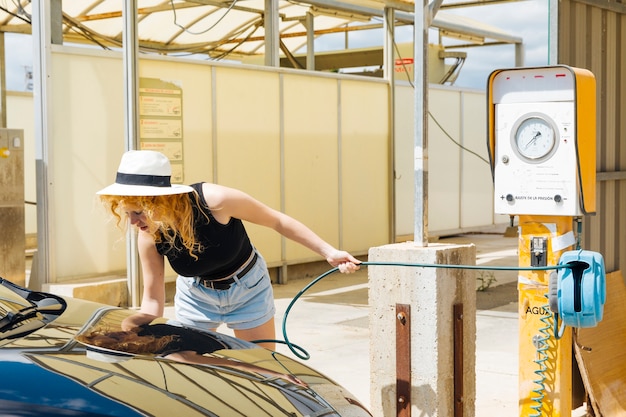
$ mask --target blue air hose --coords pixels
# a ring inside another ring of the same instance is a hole
[[[545,392],[546,388],[545,384],[547,367],[546,363],[550,357],[548,353],[549,347],[548,341],[550,338],[550,331],[553,327],[551,322],[553,315],[549,311],[550,306],[547,304],[542,307],[542,311],[547,312],[540,319],[543,325],[539,330],[539,334],[534,341],[536,349],[537,355],[534,361],[539,367],[534,372],[538,378],[533,380],[536,387],[531,391],[536,395],[530,399],[535,403],[529,407],[535,411],[529,417],[542,417],[543,400],[545,397]]]
[[[481,270],[521,271],[542,271],[569,268],[569,265],[560,265],[540,267],[510,267],[488,266],[466,265],[432,264],[407,263],[391,262],[361,262],[359,266],[399,266],[429,268],[456,269]],[[287,332],[287,321],[290,312],[296,301],[312,287],[320,281],[330,275],[338,271],[339,267],[334,267],[313,280],[295,295],[289,304],[285,312],[282,323],[282,333],[285,340],[258,340],[253,342],[257,343],[268,342],[283,344],[287,346],[294,355],[300,359],[305,360],[310,359],[310,355],[305,349],[290,342]]]

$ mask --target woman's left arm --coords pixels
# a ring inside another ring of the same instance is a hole
[[[359,269],[360,261],[346,251],[338,250],[320,237],[308,227],[301,222],[260,202],[242,191],[231,188],[210,184],[210,192],[205,192],[207,203],[215,216],[219,216],[220,221],[227,222],[227,218],[233,217],[270,228],[276,231],[287,238],[305,246],[325,258],[330,265],[338,267],[341,273],[352,273]]]

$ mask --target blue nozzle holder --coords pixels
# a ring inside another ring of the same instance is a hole
[[[603,319],[603,310],[606,299],[606,277],[603,256],[596,252],[581,250],[564,252],[559,261],[559,266],[567,266],[558,270],[558,288],[557,292],[558,312],[564,324],[569,326],[579,328],[594,327]]]

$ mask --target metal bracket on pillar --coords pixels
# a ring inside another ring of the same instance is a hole
[[[411,413],[411,354],[410,331],[410,305],[402,304],[396,304],[396,397],[397,401],[396,414],[397,417],[410,417]]]
[[[454,417],[463,417],[464,411],[463,403],[464,389],[463,383],[464,375],[463,363],[464,359],[463,350],[463,304],[456,304],[453,306],[454,326]]]

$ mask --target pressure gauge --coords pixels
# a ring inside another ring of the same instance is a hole
[[[545,115],[535,113],[533,114],[528,114],[518,119],[512,131],[513,148],[518,155],[523,158],[530,161],[537,162],[547,159],[554,153],[558,144],[558,134],[553,121]]]

